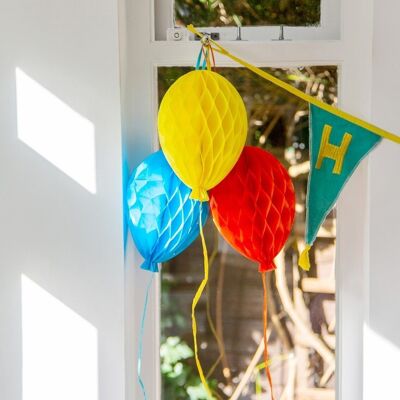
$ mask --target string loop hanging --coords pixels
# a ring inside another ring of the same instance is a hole
[[[196,66],[196,70],[210,70],[215,69],[215,61],[214,50],[211,44],[211,40],[209,35],[205,34],[200,41],[202,45],[197,58]]]

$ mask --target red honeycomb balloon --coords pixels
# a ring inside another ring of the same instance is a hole
[[[295,211],[295,195],[292,182],[286,170],[278,160],[269,153],[259,148],[246,146],[243,151],[237,163],[225,179],[210,191],[210,205],[214,221],[223,237],[236,249],[242,254],[248,258],[259,263],[259,271],[263,272],[275,269],[273,260],[285,244],[293,224]]]

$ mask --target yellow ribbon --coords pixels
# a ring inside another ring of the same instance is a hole
[[[213,46],[213,50],[230,58],[239,64],[255,73],[256,74],[301,99],[337,116],[357,125],[382,137],[400,144],[400,137],[390,132],[384,130],[376,126],[334,107],[314,97],[307,94],[270,74],[255,66],[235,56],[219,44],[210,38],[209,41]],[[200,37],[204,36],[203,34],[195,29],[193,25],[188,25],[187,29],[191,32]]]
[[[212,333],[217,342],[219,353],[218,357],[207,373],[206,377],[207,379],[211,376],[218,365],[221,361],[224,355],[224,347],[221,339],[219,336],[214,323],[211,315],[210,302],[210,286],[208,285],[206,290],[207,298],[206,310],[207,320],[209,324]],[[211,271],[213,264],[215,259],[218,254],[218,232],[214,227],[214,240],[213,251],[209,259],[209,270]]]
[[[213,398],[209,387],[206,379],[204,375],[203,369],[198,355],[197,330],[197,324],[196,320],[195,311],[196,307],[207,284],[208,280],[209,273],[208,254],[205,240],[203,230],[201,212],[200,214],[199,221],[201,241],[202,243],[204,263],[204,277],[194,297],[192,304],[192,326],[194,345],[194,350],[195,360],[198,371],[201,381],[208,396],[210,400]]]

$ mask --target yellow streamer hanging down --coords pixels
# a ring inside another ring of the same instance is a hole
[[[274,84],[309,103],[313,104],[318,107],[326,111],[346,120],[372,132],[379,136],[400,144],[400,137],[390,132],[384,130],[376,126],[323,102],[314,97],[307,94],[287,83],[281,80],[257,67],[235,56],[219,44],[211,39],[208,41],[214,46],[213,50],[230,58],[251,71]],[[200,37],[204,36],[203,34],[195,29],[193,25],[188,25],[187,29],[191,32]]]
[[[194,345],[195,360],[199,375],[202,383],[207,394],[209,399],[213,399],[210,389],[206,380],[200,360],[198,354],[197,331],[197,324],[196,320],[195,311],[196,307],[207,284],[208,280],[209,273],[208,254],[205,240],[204,235],[202,223],[201,212],[200,214],[199,221],[201,241],[202,243],[204,263],[204,277],[194,297],[192,304],[192,326]]]
[[[217,343],[219,352],[219,356],[209,370],[206,375],[207,380],[214,372],[216,368],[221,361],[224,355],[224,347],[221,339],[219,336],[211,316],[210,301],[210,287],[208,284],[206,290],[207,300],[206,311],[207,319],[212,333]],[[214,240],[213,251],[209,259],[209,271],[211,271],[213,264],[215,259],[218,254],[218,233],[216,229],[214,229]]]

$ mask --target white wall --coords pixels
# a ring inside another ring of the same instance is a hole
[[[338,203],[336,254],[336,362],[336,397],[341,400],[363,400],[363,361],[364,287],[366,258],[368,215],[368,160],[364,160],[344,189]],[[371,76],[373,0],[343,0],[341,4],[342,12],[342,42],[344,49],[342,60],[339,67],[339,97],[340,107],[353,114],[370,121],[371,87]]]
[[[97,0],[2,0],[0,4],[0,400],[119,400],[124,398],[124,270],[122,220],[121,138],[117,1]],[[19,77],[17,97],[16,68]]]
[[[152,22],[151,1],[140,1],[124,0],[125,6],[125,18],[121,18],[120,23],[126,27],[123,32],[126,58],[126,74],[124,79],[123,116],[124,125],[123,134],[124,162],[124,175],[126,180],[132,170],[136,166],[149,154],[158,148],[158,140],[155,127],[157,105],[156,84],[156,71],[149,52],[150,39]],[[126,374],[126,392],[127,400],[142,399],[143,395],[137,381],[137,351],[138,337],[146,287],[151,274],[139,268],[142,262],[142,258],[137,251],[129,234],[127,240],[125,284],[125,326]],[[155,400],[160,396],[159,327],[159,276],[157,275],[150,293],[143,345],[142,373],[148,399]]]
[[[121,18],[119,28],[117,1],[95,0],[2,0],[0,4],[0,400],[119,400],[125,398],[136,398],[139,394],[135,379],[135,349],[138,318],[135,314],[141,307],[146,274],[134,267],[138,262],[131,243],[124,271],[122,223],[121,138],[118,37],[118,28],[128,55],[122,81],[130,88],[125,95],[124,139],[126,172],[152,150],[154,143],[153,87],[154,63],[147,59],[144,63],[136,54],[147,54],[149,43],[147,37],[150,23],[140,23],[143,16],[150,17],[150,5],[127,1],[127,19]],[[355,298],[367,305],[365,318],[342,309],[346,326],[338,327],[345,336],[354,336],[341,351],[344,355],[339,373],[346,384],[342,390],[343,398],[356,399],[396,398],[400,345],[398,233],[400,188],[397,170],[400,166],[400,146],[385,141],[363,166],[345,190],[341,203],[342,209],[356,212],[339,212],[343,226],[354,226],[341,233],[339,259],[345,281],[339,290],[343,307]],[[396,0],[369,0],[363,8],[359,2],[345,2],[343,20],[346,54],[352,54],[353,59],[342,64],[342,83],[343,107],[367,119],[371,106],[373,122],[400,134],[398,116],[400,86],[397,19],[400,14],[400,6]],[[148,342],[144,369],[155,373],[147,376],[148,391],[153,399],[158,382],[156,347]],[[352,371],[351,353],[361,354],[362,338],[353,328],[364,322],[364,371]],[[187,64],[192,57],[185,46],[173,48],[152,44],[161,64],[164,53],[177,49],[180,61]],[[293,43],[283,43],[273,49],[284,53],[283,62],[299,59]],[[367,248],[351,246],[354,235],[366,235]],[[355,206],[354,198],[362,196],[369,193],[369,208]],[[358,29],[354,23],[355,14],[364,21],[363,29]],[[367,284],[363,289],[363,279],[357,279],[368,267]],[[364,394],[357,388],[364,375]],[[331,51],[323,60],[338,59]],[[158,329],[156,322],[147,327],[148,332]],[[134,96],[133,88],[146,96]],[[364,265],[364,251],[370,265]],[[374,16],[369,6],[374,1]],[[126,9],[121,0],[121,12]]]
[[[369,311],[366,316],[364,344],[365,369],[364,392],[364,399],[390,398],[394,399],[399,398],[398,379],[400,360],[400,235],[400,181],[399,177],[400,163],[400,146],[385,140],[370,157],[370,229],[368,300]],[[373,122],[400,135],[400,75],[399,30],[398,17],[400,13],[400,3],[395,0],[375,0],[374,15],[372,102],[372,114]]]

